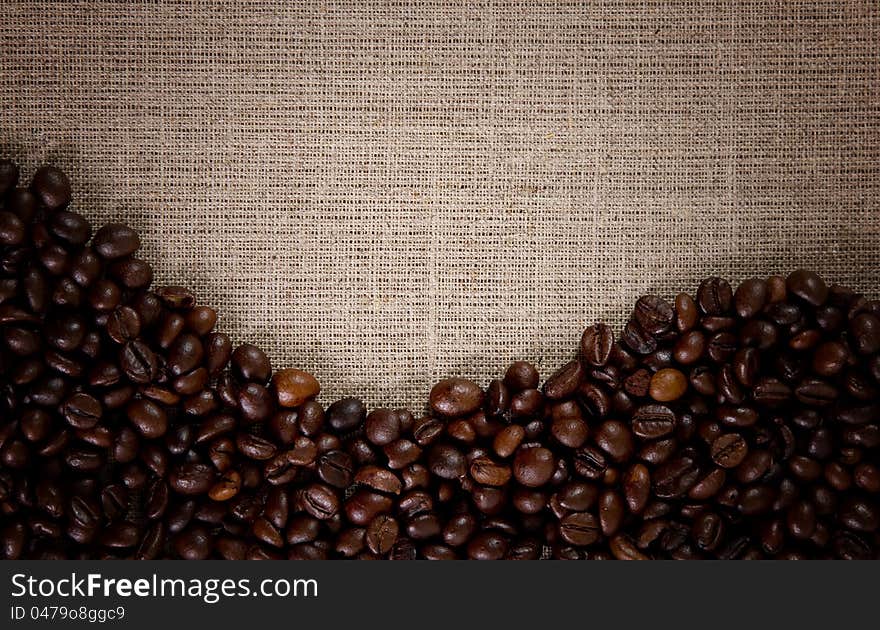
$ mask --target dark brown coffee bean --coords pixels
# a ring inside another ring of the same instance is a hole
[[[117,259],[131,255],[140,248],[140,239],[136,232],[127,226],[120,224],[111,223],[104,226],[96,232],[92,241],[92,246],[99,255],[106,259]]]
[[[210,467],[206,465],[197,463],[185,463],[174,468],[169,476],[169,482],[173,490],[179,494],[188,495],[197,495],[207,493],[211,488],[215,481],[215,477],[214,473]]]
[[[360,469],[353,479],[359,484],[380,492],[391,494],[400,494],[403,486],[399,478],[392,472],[380,467],[370,465]]]
[[[582,368],[579,361],[572,361],[555,372],[544,384],[544,393],[550,400],[557,400],[569,397],[577,390],[583,375]]]
[[[662,438],[672,434],[675,430],[676,424],[676,417],[673,411],[664,405],[644,405],[637,409],[633,417],[632,426],[633,433],[638,437],[645,440],[653,440]]]
[[[126,409],[126,414],[129,420],[142,436],[149,439],[153,439],[161,437],[165,434],[168,428],[168,420],[166,412],[159,405],[149,400],[141,399],[130,402]]]
[[[728,282],[718,277],[712,277],[703,281],[700,285],[697,294],[697,302],[702,312],[708,315],[722,315],[727,313],[731,308],[733,301],[733,295],[732,290]]]
[[[527,487],[539,487],[547,483],[553,475],[555,468],[555,460],[552,452],[545,448],[521,446],[516,453],[513,464],[513,475],[519,483]]]
[[[581,353],[588,364],[595,366],[603,366],[608,362],[614,342],[614,335],[612,329],[607,325],[603,323],[597,323],[585,330],[581,339]]]
[[[380,514],[389,512],[393,504],[392,499],[381,494],[361,489],[357,491],[345,501],[344,508],[345,515],[347,519],[356,525],[366,527],[374,518]],[[310,511],[314,516],[319,517],[317,513]]]
[[[432,388],[429,399],[431,408],[437,414],[448,417],[460,417],[475,412],[483,404],[483,393],[479,386],[471,381],[460,378],[450,378],[440,382]]]
[[[255,346],[250,344],[243,344],[234,350],[231,356],[232,365],[237,375],[245,381],[251,381],[262,384],[268,380],[271,373],[271,365],[269,359],[262,350]]]
[[[428,453],[428,460],[429,470],[435,475],[443,479],[457,479],[465,475],[467,471],[467,463],[463,454],[453,446],[446,444],[437,444],[430,449]]]
[[[824,281],[815,273],[804,269],[800,269],[790,274],[786,280],[786,286],[788,291],[792,294],[814,306],[819,306],[824,304],[828,297],[828,289]]]
[[[626,511],[624,500],[617,492],[610,490],[606,490],[600,495],[599,502],[599,520],[602,533],[607,537],[614,535],[620,528],[622,522]]]
[[[634,446],[632,433],[627,425],[619,421],[613,420],[609,420],[601,424],[597,429],[593,438],[597,445],[617,463],[623,463],[631,457],[634,451]]]
[[[155,355],[146,344],[139,340],[134,340],[126,343],[120,353],[120,364],[123,371],[128,378],[135,383],[146,384],[155,379],[158,373],[158,362]]]
[[[366,544],[372,552],[378,555],[384,555],[390,552],[397,540],[399,533],[399,525],[393,517],[386,515],[379,515],[371,521],[366,530]]]
[[[344,398],[332,404],[326,411],[327,421],[333,429],[341,433],[349,432],[361,426],[366,417],[366,411],[362,401],[356,398]]]
[[[723,468],[734,468],[740,464],[745,458],[748,453],[748,445],[740,434],[732,433],[728,433],[720,436],[713,441],[711,447],[711,455],[714,462]]]
[[[586,446],[576,451],[574,455],[574,469],[577,474],[585,478],[592,480],[600,479],[604,476],[607,469],[607,464],[604,454],[598,449],[591,446]]]
[[[700,478],[700,469],[697,463],[690,454],[683,454],[659,466],[652,476],[654,494],[661,499],[671,499],[680,497],[687,493],[697,482]]]
[[[476,457],[470,464],[470,475],[476,482],[482,485],[493,486],[502,486],[507,484],[511,478],[512,472],[508,466],[497,464],[487,457]]]
[[[31,189],[43,205],[50,210],[54,210],[65,207],[69,204],[71,197],[71,184],[66,175],[58,168],[51,166],[42,166],[35,172],[31,182]]]
[[[760,279],[755,278],[744,281],[739,286],[734,294],[734,301],[735,309],[740,318],[745,319],[749,319],[756,316],[761,312],[768,300],[769,294],[767,282]]]
[[[638,463],[630,467],[623,478],[623,488],[627,506],[630,512],[634,514],[640,514],[644,509],[650,497],[651,482],[649,470],[645,465]]]
[[[340,503],[339,498],[335,492],[328,486],[316,483],[308,486],[303,492],[303,505],[306,511],[319,520],[327,520],[334,516],[340,509]]]
[[[598,521],[595,516],[587,512],[575,512],[566,516],[560,521],[559,530],[559,534],[567,543],[579,546],[586,546],[595,542],[599,539],[601,532]]]
[[[504,382],[505,385],[515,391],[520,391],[528,389],[537,389],[539,382],[539,375],[537,369],[530,363],[523,361],[517,361],[512,363],[505,373]]]
[[[317,472],[322,481],[334,487],[342,489],[346,488],[351,485],[354,473],[354,464],[351,456],[340,450],[333,450],[325,453],[320,456],[317,461]]]
[[[653,352],[657,349],[657,343],[656,339],[643,330],[636,320],[630,320],[626,325],[623,331],[621,339],[624,344],[632,351],[639,355],[647,355]]]
[[[84,393],[77,393],[67,399],[62,408],[62,412],[69,425],[76,429],[89,429],[93,427],[101,420],[103,413],[101,404],[93,397]]]
[[[645,333],[654,337],[659,336],[666,332],[671,327],[674,317],[673,307],[661,298],[654,296],[643,296],[637,302],[633,314],[634,319]]]

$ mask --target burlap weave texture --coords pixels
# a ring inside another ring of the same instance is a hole
[[[680,2],[491,2],[33,1],[0,3],[0,151],[23,161],[30,172],[38,162],[56,162],[72,175],[77,206],[96,223],[121,219],[140,229],[159,282],[189,285],[221,314],[221,326],[240,341],[252,341],[269,350],[275,364],[311,369],[322,382],[325,400],[356,393],[373,405],[423,405],[431,381],[449,374],[465,374],[484,384],[514,358],[534,360],[546,375],[570,357],[584,325],[601,318],[619,325],[637,295],[650,291],[669,297],[714,272],[732,280],[805,266],[876,296],[879,283],[880,11],[875,1]]]

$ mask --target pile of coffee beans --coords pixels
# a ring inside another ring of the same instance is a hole
[[[71,183],[57,168],[43,167],[22,187],[16,165],[0,163],[0,558],[448,559],[875,558],[880,554],[880,304],[805,271],[745,281],[735,289],[717,276],[703,280],[694,296],[682,292],[671,303],[657,296],[641,297],[621,334],[600,323],[586,329],[575,357],[543,382],[534,365],[519,361],[486,387],[458,377],[434,385],[424,415],[401,409],[368,409],[355,397],[324,406],[315,400],[321,389],[313,375],[295,368],[274,370],[264,352],[215,330],[216,312],[183,287],[152,287],[152,267],[138,256],[139,235],[121,223],[94,230],[86,218],[70,210]]]

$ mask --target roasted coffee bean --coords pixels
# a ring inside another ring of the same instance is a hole
[[[519,391],[537,388],[539,383],[539,375],[537,370],[534,365],[524,361],[514,361],[507,370],[503,381],[505,385],[515,391]]]
[[[732,290],[728,282],[718,277],[713,277],[705,280],[700,284],[697,294],[697,302],[702,312],[708,315],[722,315],[728,312],[732,306],[733,298]]]
[[[572,361],[559,369],[544,383],[544,393],[546,397],[552,400],[557,400],[570,397],[577,390],[584,372],[579,361]]]
[[[614,335],[612,329],[607,325],[602,323],[598,323],[584,330],[581,340],[581,353],[584,358],[590,365],[597,366],[603,366],[608,362],[614,342]]]
[[[245,381],[251,381],[262,384],[268,380],[271,373],[271,365],[269,359],[262,350],[255,346],[250,344],[243,344],[234,350],[231,356],[232,366],[238,376]]]
[[[640,325],[634,320],[630,320],[624,328],[622,335],[622,342],[631,350],[639,355],[647,355],[653,352],[657,349],[657,343],[656,339],[642,329]]]
[[[158,404],[146,399],[140,399],[131,402],[126,409],[126,414],[129,420],[142,436],[149,439],[154,439],[162,436],[166,433],[168,426],[168,420],[166,412]]]
[[[366,411],[362,402],[356,398],[344,398],[334,403],[329,407],[326,412],[327,421],[334,430],[343,434],[359,427],[364,421],[366,417]]]
[[[749,319],[754,317],[761,312],[768,300],[769,294],[768,286],[766,281],[755,278],[744,281],[739,286],[734,294],[734,301],[735,309],[739,317],[743,319]]]
[[[392,499],[384,495],[364,490],[358,490],[350,497],[345,501],[344,510],[346,518],[354,524],[360,526],[364,527],[379,514],[386,513],[391,509],[393,504]],[[307,505],[306,509],[314,516],[320,518],[318,514],[310,510]],[[405,507],[400,509],[405,511]]]
[[[140,239],[136,232],[127,226],[120,224],[107,224],[96,232],[92,241],[92,246],[99,255],[106,259],[116,259],[132,255],[140,246]]]
[[[561,519],[559,527],[559,533],[562,538],[570,544],[578,546],[587,546],[597,541],[601,535],[601,531],[596,517],[587,512],[574,512]]]
[[[247,432],[239,432],[236,437],[235,443],[238,451],[247,458],[260,461],[270,459],[275,456],[277,449],[274,443],[269,440]]]
[[[383,493],[394,494],[400,494],[403,486],[399,478],[392,472],[380,467],[370,465],[360,469],[354,477],[354,481],[361,485]]]
[[[290,408],[299,406],[316,396],[320,391],[320,386],[317,380],[310,373],[300,370],[288,368],[279,371],[274,374],[272,381],[276,391],[279,405]]]
[[[829,291],[824,281],[816,273],[803,269],[799,269],[789,275],[786,281],[786,288],[790,293],[814,306],[821,306],[827,300]]]
[[[555,460],[552,452],[545,448],[530,446],[521,446],[516,453],[513,464],[513,475],[520,484],[529,487],[539,487],[547,483],[553,475],[555,468]]]
[[[84,393],[77,393],[70,397],[63,405],[62,412],[69,425],[76,429],[89,429],[93,427],[101,420],[103,412],[101,404],[93,397]]]
[[[172,470],[169,478],[169,482],[173,490],[179,494],[188,495],[197,495],[207,493],[211,488],[215,481],[215,475],[211,468],[207,465],[195,463],[184,463]]]
[[[660,499],[672,499],[680,497],[687,493],[696,483],[700,477],[700,468],[696,462],[690,454],[684,454],[665,463],[658,467],[652,476],[654,494]]]
[[[438,444],[430,448],[428,455],[428,466],[430,471],[439,478],[452,480],[460,478],[466,474],[467,468],[467,463],[463,454],[453,446],[448,444]],[[406,465],[413,462],[407,462]],[[393,465],[392,468],[398,468]]]
[[[723,468],[734,468],[742,463],[748,453],[748,445],[740,434],[733,433],[728,433],[720,436],[713,441],[711,447],[711,456],[713,461]]]
[[[460,378],[450,378],[440,382],[432,388],[429,398],[431,409],[439,415],[449,417],[460,417],[475,412],[483,403],[483,393],[479,386],[471,381]]]
[[[323,454],[318,458],[317,465],[317,472],[322,481],[334,487],[344,489],[351,485],[353,478],[354,463],[350,455],[340,450],[332,450]]]
[[[659,402],[668,402],[676,400],[682,396],[687,391],[688,383],[687,379],[683,373],[676,369],[672,368],[666,368],[660,370],[653,375],[650,382],[649,391],[650,397]]]
[[[633,438],[631,430],[624,423],[614,420],[609,420],[601,424],[597,429],[593,438],[597,445],[617,463],[622,463],[629,459],[633,454],[634,448]]]
[[[144,384],[151,382],[158,376],[158,362],[155,355],[146,344],[139,340],[134,340],[126,343],[120,353],[120,366],[127,377],[135,383]]]
[[[672,307],[663,299],[655,296],[643,296],[636,303],[633,315],[634,319],[638,324],[641,330],[647,334],[655,337],[663,334],[671,327],[674,317],[674,312]]]
[[[45,207],[51,210],[62,208],[68,205],[71,199],[71,184],[64,172],[54,166],[42,166],[34,173],[31,183],[31,189]]]
[[[333,517],[340,509],[340,503],[339,498],[335,492],[329,487],[322,484],[314,483],[305,488],[302,495],[302,501],[304,509],[311,515],[319,520],[327,520]]]

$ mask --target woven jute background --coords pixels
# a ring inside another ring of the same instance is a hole
[[[714,2],[653,0],[618,2],[463,2],[67,1],[7,1],[0,4],[0,152],[21,160],[30,173],[37,163],[53,162],[67,169],[75,185],[76,206],[98,224],[116,218],[140,229],[159,282],[188,285],[221,312],[221,326],[237,339],[263,345],[278,365],[302,366],[321,378],[325,399],[356,393],[372,404],[423,406],[431,380],[459,373],[485,383],[515,357],[536,361],[545,376],[572,355],[583,326],[600,318],[619,325],[638,294],[651,291],[670,297],[710,273],[733,280],[807,265],[876,297],[880,262],[880,9],[875,1]]]

